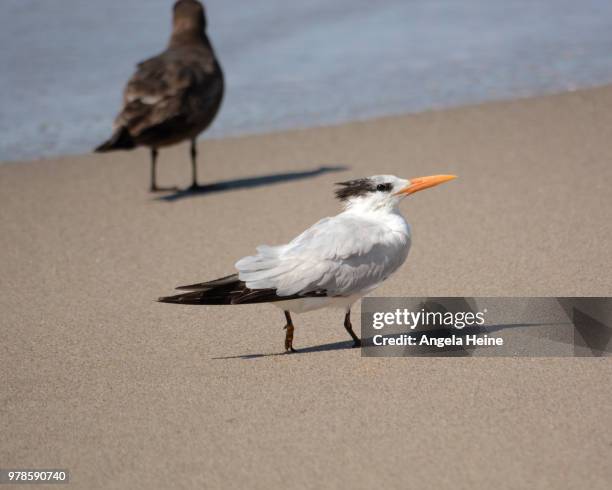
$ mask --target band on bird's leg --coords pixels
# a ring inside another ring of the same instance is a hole
[[[284,328],[286,330],[285,347],[286,352],[296,352],[292,345],[293,340],[294,328],[291,317],[289,311],[284,311],[285,316],[287,323]]]
[[[346,314],[344,322],[344,326],[347,331],[352,338],[354,342],[353,346],[354,348],[362,346],[361,345],[361,341],[358,336],[354,333],[350,319],[350,310],[348,310]]]

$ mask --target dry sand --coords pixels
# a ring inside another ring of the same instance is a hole
[[[349,347],[340,312],[329,310],[296,317],[296,346],[305,350],[297,355],[267,355],[282,352],[283,317],[273,306],[183,307],[152,302],[178,285],[231,273],[234,261],[262,242],[282,243],[324,215],[336,213],[331,183],[347,178],[387,172],[407,177],[436,173],[458,173],[460,180],[412,197],[402,205],[415,233],[408,264],[375,294],[390,296],[413,295],[612,296],[612,110],[612,86],[588,91],[322,128],[201,143],[202,177],[208,182],[234,181],[233,189],[164,201],[147,194],[148,156],[145,151],[76,157],[0,166],[0,308],[1,390],[0,465],[4,467],[59,467],[71,470],[71,488],[544,488],[610,488],[612,481],[612,364],[610,359],[450,359],[432,358],[366,359]],[[160,154],[162,184],[188,184],[188,147],[182,146]],[[315,170],[320,167],[347,166],[349,170],[266,184],[249,178]]]

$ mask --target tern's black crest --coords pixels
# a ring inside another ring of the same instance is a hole
[[[370,178],[362,178],[349,181],[336,183],[342,188],[337,189],[335,192],[336,197],[341,201],[345,201],[353,197],[358,197],[366,195],[367,193],[376,191],[376,185]]]
[[[335,191],[336,197],[343,202],[351,198],[363,196],[369,193],[376,192],[389,192],[393,187],[391,183],[384,183],[376,182],[370,178],[362,178],[344,182],[336,183],[336,185],[343,186]]]

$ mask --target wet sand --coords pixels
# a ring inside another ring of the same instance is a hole
[[[233,262],[259,244],[284,242],[318,219],[336,212],[332,182],[384,172],[407,177],[439,173],[457,173],[459,180],[408,198],[402,206],[413,227],[415,241],[406,265],[375,294],[382,296],[611,296],[612,182],[612,87],[329,127],[201,142],[201,178],[212,186],[207,193],[158,199],[148,193],[148,154],[143,151],[0,165],[0,312],[1,379],[0,458],[3,467],[68,468],[74,488],[423,488],[609,488],[612,481],[612,395],[610,388],[612,365],[609,359],[534,358],[445,359],[437,358],[366,359],[350,346],[339,311],[327,310],[296,317],[295,346],[303,352],[283,356],[283,315],[270,305],[231,307],[183,307],[153,302],[175,286],[231,273]],[[160,184],[189,184],[187,145],[160,153]]]

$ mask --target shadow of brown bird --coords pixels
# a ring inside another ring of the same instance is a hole
[[[157,149],[191,139],[192,188],[197,188],[197,158],[196,137],[211,124],[220,107],[224,90],[224,81],[222,71],[206,33],[206,19],[203,5],[195,0],[178,0],[173,7],[173,30],[167,49],[159,55],[139,63],[136,71],[128,82],[124,91],[123,106],[114,123],[114,131],[110,139],[97,147],[94,151],[101,152],[132,149],[138,146],[148,146],[151,150],[151,191],[170,190],[158,187],[156,177]]]

